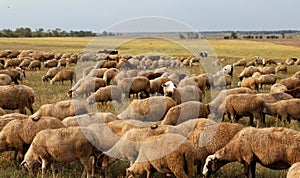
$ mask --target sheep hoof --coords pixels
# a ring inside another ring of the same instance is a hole
[[[153,124],[149,127],[152,129],[154,129],[158,128],[158,124],[156,123],[154,124]]]

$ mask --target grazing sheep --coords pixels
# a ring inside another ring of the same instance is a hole
[[[115,61],[107,61],[100,67],[103,68],[116,68],[118,63]]]
[[[289,58],[285,60],[285,62],[288,66],[293,65],[294,65],[295,61],[293,58]]]
[[[72,84],[73,78],[75,81],[75,75],[74,70],[61,70],[51,79],[50,83],[52,86],[55,82],[60,81],[61,81],[63,85],[63,81],[68,80],[70,80],[71,86]]]
[[[265,119],[264,121],[263,111],[265,107],[265,103],[261,97],[251,94],[233,94],[228,96],[227,96],[225,100],[225,106],[222,106],[225,108],[224,113],[228,115],[228,118],[230,118],[232,122],[238,121],[241,117],[245,116],[249,116],[250,118],[250,125],[253,125],[253,117],[255,117],[257,121],[257,127],[261,127],[265,125]]]
[[[206,78],[208,77],[204,75],[200,75],[198,76],[188,77],[183,79],[179,82],[178,87],[183,87],[190,86],[190,85],[198,87],[202,92],[204,95],[206,87],[208,78]]]
[[[274,103],[265,103],[264,113],[272,116],[279,117],[281,120],[282,118],[282,117],[287,119],[288,122],[290,122],[290,119],[299,120],[300,122],[300,111],[298,108],[300,104],[300,99],[290,99],[288,100],[284,100],[278,101]]]
[[[105,71],[109,70],[106,68],[103,68],[99,69],[92,69],[88,72],[89,71],[85,71],[89,73],[84,74],[83,76],[87,78],[88,77],[94,77],[103,78],[103,76],[105,72]]]
[[[288,90],[295,88],[300,87],[300,79],[293,77],[289,77],[284,79],[283,79],[279,81],[279,83],[284,85],[286,86]]]
[[[237,62],[232,65],[234,66],[244,66],[245,67],[247,63],[246,59],[243,58],[243,59],[238,60]]]
[[[12,80],[10,76],[6,74],[0,74],[0,85],[2,86],[6,85],[10,85],[12,82]]]
[[[35,60],[31,61],[28,67],[30,70],[35,70],[36,68],[40,70],[41,68],[41,62],[38,60]]]
[[[241,83],[241,87],[246,87],[251,89],[254,90],[258,91],[259,87],[259,82],[257,78],[251,77],[247,77],[249,78],[243,78],[243,79]]]
[[[0,86],[0,107],[4,109],[13,110],[18,109],[20,113],[25,114],[26,114],[26,112],[25,107],[29,109],[32,114],[34,113],[33,108],[32,106],[35,100],[35,93],[32,88],[24,85],[18,85],[10,86],[12,85],[7,85],[5,86]]]
[[[57,67],[58,65],[58,60],[54,59],[50,60],[49,60],[44,63],[44,67],[47,68]]]
[[[275,67],[273,66],[269,66],[271,67],[258,67],[259,72],[264,75],[265,74],[275,74]]]
[[[28,67],[33,60],[34,59],[28,58],[25,59],[20,63],[19,67],[24,70],[24,69]]]
[[[110,85],[105,87],[100,88],[93,94],[87,98],[87,102],[90,104],[92,104],[96,102],[101,102],[103,104],[109,101],[113,101],[114,100],[121,104],[122,100],[122,89],[121,91],[120,87],[114,85]]]
[[[281,100],[285,100],[294,99],[292,98],[294,97],[289,94],[281,92],[277,92],[279,93],[260,93],[255,95],[261,97],[264,101],[266,103],[274,103]]]
[[[21,81],[24,76],[25,78],[25,74],[24,69],[23,71],[20,67],[19,69],[15,68],[17,69],[12,69],[0,70],[0,74],[6,74],[10,76],[13,82],[17,85],[20,83],[17,81]]]
[[[63,119],[62,122],[66,127],[75,126],[88,126],[94,123],[107,123],[116,120],[120,119],[119,118],[113,114],[108,112],[106,113],[103,112],[99,113],[92,113],[84,114],[76,116],[71,116]]]
[[[48,83],[48,78],[52,79],[61,69],[62,68],[56,67],[52,68],[49,68],[47,72],[43,77],[42,75],[42,81],[47,81]]]
[[[177,125],[188,120],[198,118],[207,118],[208,114],[208,110],[207,106],[202,103],[198,101],[190,101],[172,107],[169,109],[164,118],[161,122],[161,124],[166,125]]]
[[[104,79],[93,77],[87,77],[89,78],[80,79],[68,92],[68,96],[70,97],[74,96],[76,97],[80,96],[87,97],[93,92],[97,91],[99,88],[107,86],[106,85],[106,83]]]
[[[49,129],[60,128],[65,127],[61,121],[55,118],[51,117],[42,117],[39,121],[35,122],[30,119],[15,119],[6,124],[0,133],[0,152],[15,150],[15,151],[19,151],[20,155],[20,157],[22,160],[33,139],[38,132],[45,129]],[[15,153],[15,157],[16,159],[16,155]]]
[[[169,134],[164,134],[147,138],[141,145],[137,159],[130,167],[126,169],[126,173],[127,177],[133,177],[136,175],[141,175],[146,172],[147,174],[147,178],[150,178],[151,174],[151,169],[153,168],[162,173],[172,173],[177,178],[186,178],[194,176],[194,149],[193,144],[184,137],[178,134],[168,133]],[[157,152],[157,148],[161,148],[159,152]],[[187,170],[184,169],[187,168]]]
[[[112,82],[118,73],[119,71],[119,70],[115,68],[112,68],[108,69],[108,70],[104,72],[103,77],[103,78],[105,81],[107,85],[111,84],[111,80]]]
[[[22,61],[20,60],[22,59],[14,58],[12,59],[8,59],[4,66],[4,68],[8,69],[9,68],[13,68],[19,66]]]
[[[300,71],[298,71],[296,72],[291,76],[299,79],[300,79]]]
[[[122,91],[125,95],[126,97],[130,97],[130,94],[137,94],[141,92],[141,98],[149,97],[150,91],[150,81],[149,79],[145,77],[140,76],[138,77],[126,78],[117,83],[119,87],[120,87]]]
[[[30,116],[26,115],[17,113],[13,113],[11,114],[7,114],[0,116],[0,132],[3,129],[6,124],[13,120],[18,119],[26,119]]]
[[[287,178],[299,178],[300,176],[300,162],[296,162],[298,163],[294,163],[289,169],[287,173]]]
[[[57,67],[66,67],[68,62],[67,63],[67,59],[65,58],[60,59],[58,60],[58,64]]]
[[[63,100],[65,101],[60,101],[55,103],[42,105],[37,112],[36,112],[32,115],[29,117],[35,121],[39,120],[42,116],[45,116],[54,117],[60,120],[62,120],[67,117],[72,116],[89,113],[86,107],[83,103],[78,100]]]
[[[33,168],[35,163],[42,163],[42,177],[44,177],[49,163],[52,165],[52,169],[53,177],[56,177],[54,168],[53,164],[59,162],[70,162],[78,160],[82,163],[84,167],[84,171],[81,177],[91,177],[92,169],[89,161],[91,156],[95,154],[96,150],[92,143],[96,143],[96,136],[90,130],[86,128],[76,127],[67,127],[69,128],[49,129],[43,130],[38,133],[33,140],[28,150],[25,155],[24,159],[20,165],[22,166],[24,165],[28,170],[30,175],[33,176]]]
[[[176,104],[173,99],[169,97],[161,96],[153,96],[155,97],[151,97],[144,99],[136,99],[131,102],[128,108],[118,115],[118,117],[125,120],[132,119],[144,121],[158,121],[162,120],[170,108],[176,105]]]
[[[285,65],[281,65],[283,64],[276,66],[275,71],[276,73],[283,72],[281,73],[286,73],[287,71],[287,66]]]
[[[230,162],[238,161],[244,165],[245,169],[245,177],[249,177],[249,170],[251,173],[252,177],[255,177],[256,162],[258,162],[263,166],[268,168],[277,170],[290,168],[289,167],[293,164],[300,161],[300,139],[299,132],[291,129],[283,128],[267,128],[259,129],[248,127],[242,130],[235,135],[232,139],[226,146],[222,148],[212,155],[207,157],[203,171],[203,175],[207,177],[211,174],[216,171],[221,167]]]
[[[260,75],[258,78],[259,88],[262,88],[264,84],[265,85],[274,85],[277,79],[277,78],[276,74],[266,74],[264,75]]]
[[[287,91],[287,87],[286,86],[282,84],[277,83],[273,85],[272,85],[270,89],[270,93],[274,93],[283,92]]]
[[[249,66],[249,67],[244,68],[242,72],[240,73],[238,77],[239,77],[239,78],[241,82],[244,77],[249,77],[253,75],[253,73],[258,72],[259,72],[259,69],[258,68],[253,66]]]
[[[300,98],[300,87],[299,87],[289,90],[287,90],[284,92],[290,95],[295,98]]]

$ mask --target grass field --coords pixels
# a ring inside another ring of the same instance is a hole
[[[47,51],[70,53],[73,52],[83,52],[83,51],[107,49],[115,48],[119,50],[120,54],[132,54],[132,55],[153,53],[154,54],[163,54],[175,56],[188,56],[204,49],[209,49],[211,55],[215,55],[220,58],[226,57],[230,60],[224,64],[232,63],[242,58],[246,58],[248,61],[253,60],[255,56],[259,56],[263,58],[271,58],[281,62],[290,57],[300,57],[300,48],[295,45],[285,45],[281,43],[277,44],[275,43],[240,40],[211,40],[207,41],[187,40],[173,41],[162,39],[141,39],[127,40],[102,38],[100,43],[96,40],[92,38],[20,38],[16,39],[10,38],[0,38],[0,50],[9,49]],[[51,103],[67,99],[66,93],[71,87],[70,81],[63,84],[57,83],[52,86],[47,82],[42,82],[41,77],[46,73],[47,69],[43,68],[41,70],[35,71],[26,71],[27,76],[22,83],[33,88],[36,93],[36,100],[34,104],[34,110],[37,110],[42,104]],[[0,177],[26,177],[27,173],[23,170],[19,170],[12,160],[12,153],[9,152],[0,154]],[[237,163],[233,163],[224,167],[212,177],[241,177],[243,167]],[[264,177],[269,178],[278,177],[285,177],[287,171],[276,171],[257,166],[257,177]],[[80,163],[73,163],[70,169],[63,169],[58,177],[80,177],[82,168]],[[120,169],[128,164],[114,164],[113,173],[110,177],[116,177],[117,175],[124,174],[124,169]],[[300,69],[298,66],[289,66],[287,74],[279,74],[279,79],[289,76]],[[106,106],[98,106],[99,111],[108,112],[114,112],[113,106],[109,104]],[[234,72],[233,87],[238,82],[237,75],[241,72],[242,68],[237,67]],[[279,123],[279,126],[291,127],[300,130],[297,122],[290,125]],[[187,68],[192,73],[202,73],[203,71],[198,67]],[[276,124],[274,118],[267,117],[267,125],[272,126]],[[240,122],[246,125],[247,119],[241,119]],[[267,92],[270,88],[265,88],[261,92]],[[300,42],[294,39],[294,43],[300,43]],[[203,100],[209,102],[208,97]],[[74,69],[75,65],[68,67]],[[205,96],[209,97],[209,93]]]

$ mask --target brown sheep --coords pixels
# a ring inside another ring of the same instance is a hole
[[[177,125],[190,119],[201,118],[207,118],[208,116],[208,110],[207,106],[200,102],[196,101],[191,101],[183,103],[182,104],[171,107],[166,114],[164,118],[161,122],[161,124],[168,125]]]
[[[0,74],[6,74],[10,76],[13,82],[17,85],[19,84],[19,80],[20,82],[24,76],[25,78],[25,74],[24,70],[20,69],[15,68],[17,69],[12,69],[0,70]]]
[[[252,177],[255,177],[256,163],[257,161],[263,166],[276,170],[287,169],[293,164],[300,161],[300,139],[299,132],[291,129],[283,128],[268,128],[258,129],[250,127],[246,127],[235,135],[232,139],[226,146],[222,148],[212,155],[208,156],[203,170],[203,174],[206,178],[212,173],[216,171],[221,167],[230,162],[238,161],[243,164],[245,169],[244,173],[245,177],[250,177],[249,172],[250,170]]]
[[[286,86],[288,90],[298,87],[300,87],[300,79],[293,77],[289,77],[284,79],[283,79],[279,81],[279,83],[284,85]]]
[[[47,72],[43,77],[42,75],[42,81],[48,81],[48,78],[52,79],[61,69],[62,68],[55,67],[53,68],[49,68]]]
[[[244,66],[245,67],[247,63],[246,59],[244,58],[242,59],[241,59],[232,65],[234,66],[232,67],[237,66]]]
[[[150,178],[151,174],[151,169],[153,168],[162,173],[173,173],[176,178],[186,178],[194,176],[194,148],[193,144],[184,137],[178,134],[168,133],[169,134],[164,134],[147,138],[141,145],[137,159],[126,171],[127,177],[133,177],[136,175],[142,175],[145,171],[147,174],[147,178]],[[157,148],[161,148],[159,152],[157,152]],[[185,166],[188,169],[185,172]]]
[[[72,84],[73,79],[76,80],[75,77],[75,75],[74,70],[62,70],[60,71],[51,79],[50,84],[52,85],[56,82],[61,81],[63,85],[63,81],[68,80],[70,80],[71,86]]]
[[[276,73],[283,72],[281,73],[286,73],[287,71],[287,66],[285,65],[281,65],[283,64],[276,66],[275,71]]]
[[[68,100],[60,101],[55,103],[49,104],[45,104],[40,107],[38,111],[37,111],[32,115],[29,117],[35,121],[39,120],[42,116],[46,116],[58,118],[60,120],[62,120],[67,117],[72,116],[89,113],[86,107],[81,101],[77,100],[73,99],[75,100]]]
[[[0,101],[0,108],[12,110],[18,109],[20,113],[25,114],[26,114],[26,112],[25,107],[29,109],[32,114],[33,114],[33,106],[32,106],[35,100],[35,93],[32,88],[24,85],[18,85],[10,86],[12,85],[9,85],[5,86],[0,86],[0,96],[1,100]]]
[[[127,98],[130,97],[130,94],[137,94],[141,92],[142,92],[140,96],[142,98],[149,97],[150,91],[150,81],[148,78],[140,76],[141,77],[138,77],[126,78],[117,83],[119,84],[118,85]]]
[[[15,119],[6,124],[0,133],[0,152],[15,150],[20,152],[20,157],[22,160],[33,139],[38,132],[42,130],[50,128],[52,129],[65,127],[61,121],[55,118],[51,117],[43,117],[37,122],[33,121],[30,119]],[[16,155],[15,153],[15,157],[16,159]]]
[[[6,85],[10,85],[12,82],[12,80],[10,76],[6,74],[0,74],[0,85],[2,86]]]
[[[290,90],[286,90],[285,93],[289,94],[293,97],[296,98],[300,98],[300,87],[298,87]]]
[[[33,60],[34,59],[28,58],[27,58],[23,59],[24,60],[20,63],[19,67],[24,70],[24,69],[28,67]]]
[[[244,68],[242,72],[240,73],[238,77],[239,77],[240,81],[242,81],[244,77],[249,77],[253,75],[253,73],[258,72],[259,72],[259,69],[258,68],[253,66],[249,66],[249,67]]]
[[[28,67],[30,70],[35,70],[36,68],[40,70],[41,68],[41,62],[38,60],[35,60],[31,61]]]
[[[115,61],[107,61],[100,67],[103,68],[116,68],[117,66],[117,62]]]
[[[272,85],[270,89],[270,93],[284,92],[287,91],[287,87],[286,86],[282,84],[277,83],[273,85]]]
[[[287,173],[287,178],[299,178],[300,176],[300,162],[296,162],[298,163],[294,163],[289,169]]]
[[[278,93],[260,93],[255,95],[261,97],[264,101],[266,103],[274,103],[281,100],[285,100],[294,99],[292,98],[294,97],[289,94],[281,92],[276,92]]]
[[[7,114],[0,116],[0,132],[3,129],[6,124],[13,120],[18,119],[26,119],[30,116],[26,115],[17,113],[13,113],[11,114]]]
[[[275,74],[275,67],[273,66],[269,66],[271,67],[258,67],[259,72],[264,75],[265,74]]]
[[[291,76],[299,79],[300,79],[300,71],[298,71],[296,72]]]
[[[262,88],[264,84],[265,85],[274,85],[277,79],[277,78],[276,74],[264,74],[266,75],[261,75],[256,79],[258,79],[259,87],[260,88]]]
[[[25,155],[24,159],[21,164],[21,166],[25,166],[28,170],[30,175],[33,176],[33,168],[35,163],[42,163],[42,177],[44,177],[49,163],[52,167],[54,163],[61,162],[70,162],[78,160],[82,163],[84,167],[84,171],[81,177],[91,177],[92,172],[92,168],[89,161],[91,156],[95,154],[96,150],[93,143],[96,143],[96,136],[89,129],[82,127],[67,127],[69,128],[49,129],[43,130],[38,133],[33,140],[28,150]],[[53,177],[56,177],[54,169],[52,169]]]
[[[50,60],[49,60],[44,63],[44,67],[47,68],[57,67],[58,65],[58,60],[54,59]]]
[[[194,76],[183,79],[179,82],[178,87],[183,87],[191,85],[194,86],[198,87],[202,92],[204,95],[206,87],[208,78],[206,75],[200,75],[198,76]]]
[[[176,105],[176,103],[170,97],[160,96],[153,96],[155,97],[151,97],[144,99],[137,99],[133,100],[127,108],[127,109],[118,115],[119,118],[126,120],[130,119],[134,119],[144,121],[151,121],[153,122],[162,120],[170,108]]]
[[[89,96],[87,99],[88,104],[94,104],[96,102],[101,102],[103,104],[109,101],[114,101],[114,100],[121,104],[122,100],[122,89],[121,91],[120,87],[114,85],[110,85],[108,86],[99,88],[96,92]]]
[[[258,91],[259,87],[259,82],[257,78],[251,77],[247,77],[249,78],[243,78],[243,79],[241,83],[241,87],[246,87],[251,89],[254,90]]]
[[[287,119],[288,122],[290,122],[290,119],[300,120],[300,111],[298,108],[300,104],[300,99],[291,99],[287,100],[283,100],[273,103],[265,103],[264,113],[265,113],[272,116],[279,117],[281,120],[282,118],[282,117]]]
[[[68,96],[70,97],[74,96],[75,97],[82,96],[86,98],[93,92],[97,91],[99,88],[107,86],[106,85],[106,83],[104,79],[93,77],[89,77],[78,81],[68,92]]]
[[[4,66],[4,68],[8,69],[9,68],[13,68],[19,66],[22,61],[23,60],[16,58],[11,59],[7,60],[7,61]]]
[[[103,77],[103,78],[108,86],[110,83],[111,85],[111,81],[114,81],[114,79],[118,73],[119,71],[119,70],[115,68],[112,68],[108,69],[108,70],[104,72]]]

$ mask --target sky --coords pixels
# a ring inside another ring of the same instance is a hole
[[[0,29],[8,28],[13,29],[23,27],[28,27],[32,29],[42,28],[46,30],[58,28],[68,31],[73,30],[90,30],[94,32],[99,32],[121,23],[131,26],[129,22],[133,19],[141,19],[132,26],[141,30],[155,28],[152,26],[160,26],[164,29],[168,26],[173,26],[170,28],[178,28],[171,25],[175,22],[199,31],[213,31],[230,30],[234,31],[253,30],[282,30],[286,29],[293,30],[300,30],[300,0],[193,0],[0,0]],[[161,18],[170,22],[170,25],[164,21],[153,24],[147,20],[141,24],[143,17],[156,17],[151,20]],[[120,26],[117,28],[124,28]]]

